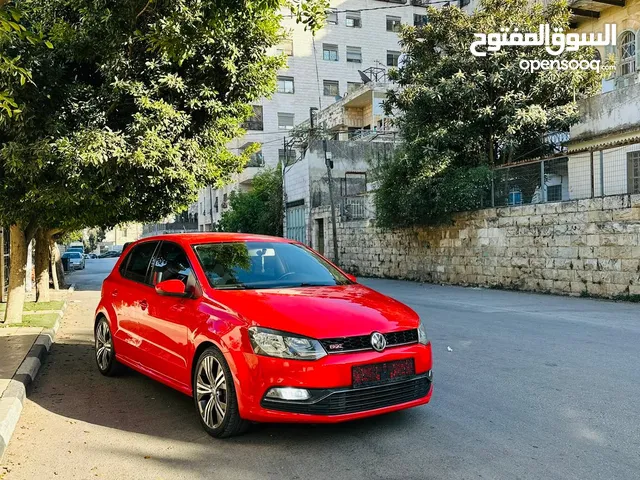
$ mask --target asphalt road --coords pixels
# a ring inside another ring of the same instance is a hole
[[[426,321],[434,348],[435,391],[431,405],[371,419],[333,426],[287,425],[260,425],[244,436],[224,441],[213,440],[201,431],[191,399],[133,372],[111,379],[100,376],[94,364],[92,348],[92,314],[99,295],[100,281],[113,264],[114,260],[90,260],[85,271],[71,274],[80,290],[74,294],[58,340],[34,386],[13,439],[4,458],[6,480],[41,478],[188,479],[256,480],[261,479],[403,480],[424,479],[636,479],[640,477],[640,354],[640,305],[497,291],[435,286],[387,280],[363,280],[369,285],[412,306]]]

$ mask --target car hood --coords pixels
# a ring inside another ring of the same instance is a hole
[[[385,333],[418,328],[419,317],[413,310],[401,303],[364,286],[354,284],[344,286],[310,287],[255,290],[216,291],[214,296],[218,301],[234,311],[249,324],[275,329],[319,339],[363,335],[367,335],[375,331]]]

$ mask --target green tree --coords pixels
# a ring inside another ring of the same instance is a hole
[[[42,35],[38,36],[25,28],[21,21],[22,14],[15,1],[0,0],[0,124],[10,118],[19,116],[22,111],[20,106],[13,97],[15,89],[31,81],[30,72],[22,65],[20,56],[13,56],[6,53],[6,48],[14,42],[29,42],[34,45],[42,40]],[[52,46],[50,42],[46,41],[47,46]]]
[[[225,211],[218,226],[219,230],[229,232],[238,232],[282,236],[283,220],[283,189],[281,168],[279,164],[277,168],[265,170],[254,177],[251,190],[247,192],[232,192],[230,196],[229,210]]]
[[[550,60],[593,60],[594,50],[584,48],[555,57],[548,53],[544,46],[508,47],[484,57],[475,57],[469,52],[475,33],[500,32],[502,27],[523,32],[538,32],[541,23],[568,30],[570,14],[565,1],[544,6],[539,3],[530,6],[528,0],[483,0],[479,10],[469,15],[456,7],[428,8],[429,23],[423,27],[405,27],[400,35],[407,61],[391,75],[401,88],[388,93],[387,110],[397,112],[398,124],[405,142],[403,153],[383,165],[378,172],[381,187],[375,199],[380,225],[392,227],[433,224],[448,220],[451,213],[481,207],[483,195],[490,183],[492,166],[520,158],[526,155],[545,155],[543,135],[551,132],[566,131],[579,119],[577,100],[596,93],[602,76],[594,70],[551,70],[529,73],[521,69],[520,62],[525,59]]]
[[[0,221],[11,226],[11,270],[6,320],[20,321],[26,272],[26,245],[40,232],[40,246],[59,233],[95,226],[107,227],[131,221],[154,221],[190,204],[201,186],[210,183],[221,184],[242,169],[252,151],[236,156],[225,147],[229,141],[243,133],[241,125],[252,112],[251,103],[275,91],[275,73],[286,64],[283,56],[269,56],[269,48],[281,41],[284,33],[280,25],[280,8],[288,4],[312,32],[322,26],[325,0],[292,3],[287,0],[222,0],[208,3],[200,0],[21,0],[21,24],[28,30],[46,33],[47,42],[32,42],[11,36],[3,45],[3,55],[19,60],[33,80],[19,85],[12,91],[13,101],[20,106],[21,115],[9,117],[0,127]],[[42,276],[44,289],[44,262],[36,262]]]

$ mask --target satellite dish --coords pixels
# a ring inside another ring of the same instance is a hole
[[[370,83],[372,81],[366,74],[359,70],[358,71],[360,77],[364,84]]]

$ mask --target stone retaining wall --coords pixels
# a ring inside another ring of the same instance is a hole
[[[359,275],[462,285],[471,285],[577,295],[581,294],[605,297],[640,296],[640,195],[621,195],[594,199],[482,210],[456,215],[453,225],[434,228],[419,228],[394,231],[385,231],[375,227],[372,220],[340,223],[338,227],[340,262],[346,269]]]

